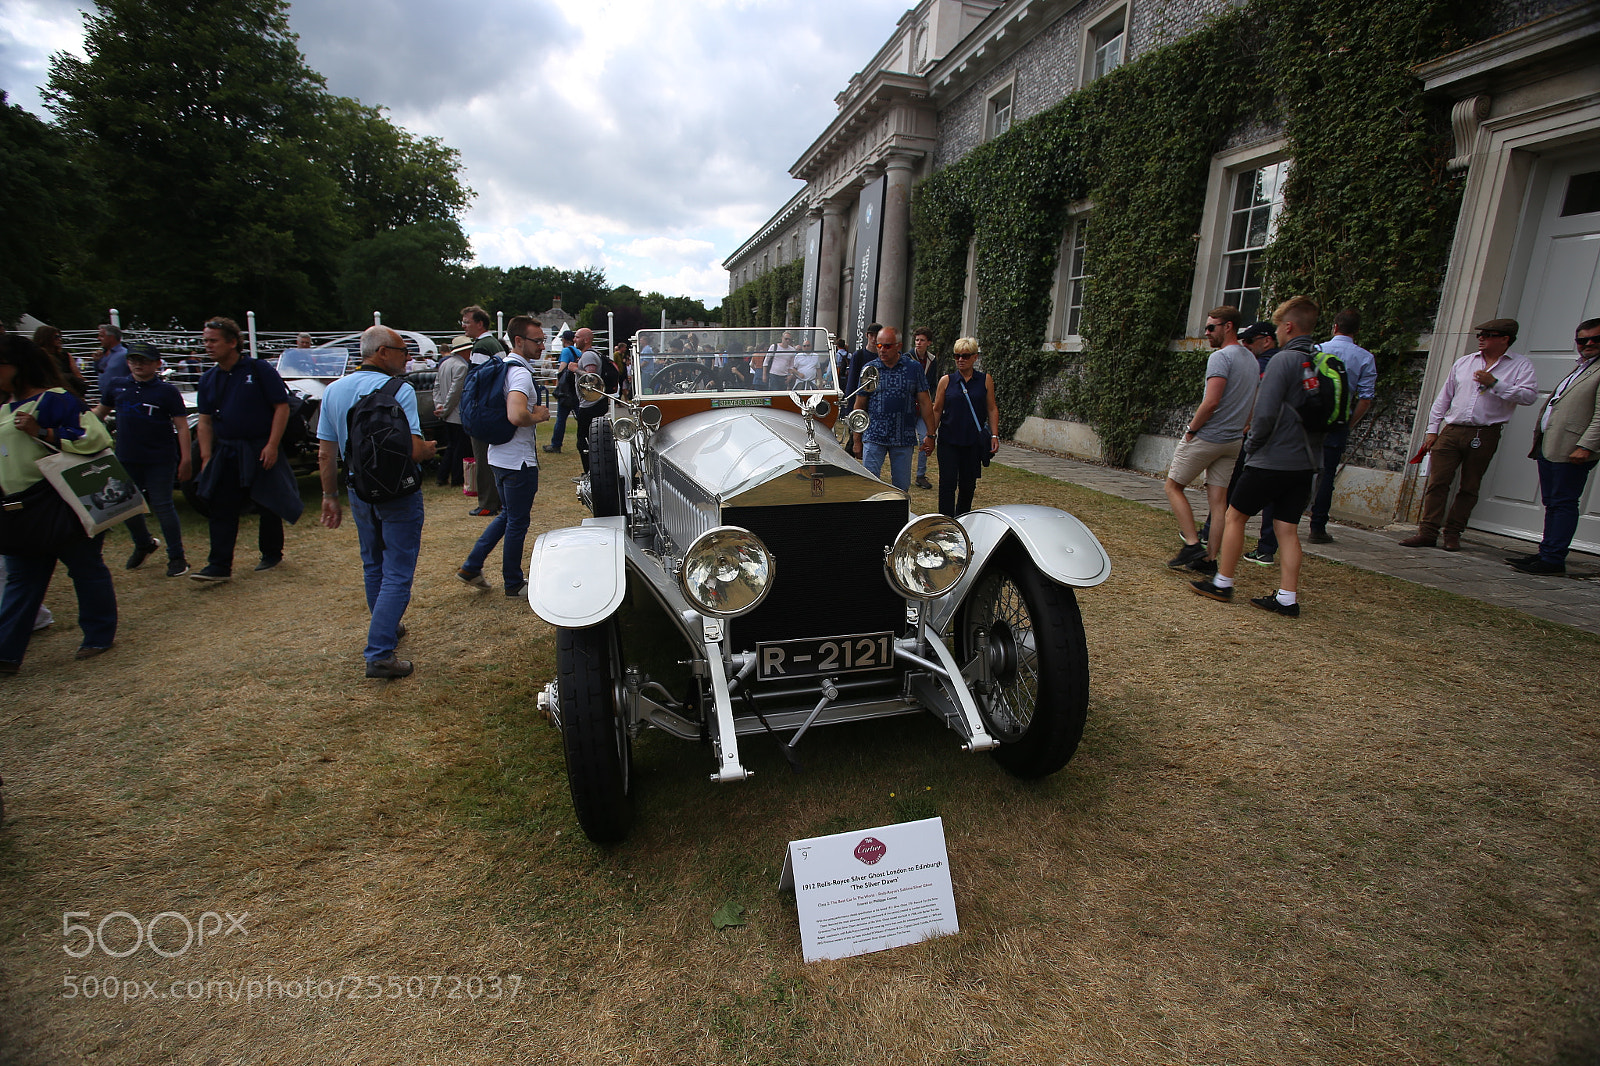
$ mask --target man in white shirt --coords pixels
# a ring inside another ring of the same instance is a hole
[[[506,328],[512,342],[512,354],[506,357],[506,414],[515,429],[510,442],[487,445],[487,464],[498,489],[501,506],[456,574],[466,584],[485,591],[490,587],[482,572],[486,559],[497,543],[504,541],[502,572],[505,596],[518,597],[528,586],[521,566],[533,501],[537,492],[539,470],[536,425],[551,418],[542,390],[534,381],[532,367],[542,359],[546,336],[540,323],[531,317],[520,315],[512,318]]]
[[[1399,542],[1406,547],[1433,548],[1442,529],[1444,551],[1460,551],[1460,538],[1478,498],[1481,480],[1498,448],[1501,433],[1517,406],[1532,404],[1537,396],[1537,371],[1528,357],[1508,350],[1518,335],[1519,325],[1514,319],[1493,319],[1476,326],[1478,351],[1457,359],[1432,406],[1424,446],[1429,452],[1429,471],[1418,534]],[[1459,470],[1461,484],[1447,513],[1451,484]]]

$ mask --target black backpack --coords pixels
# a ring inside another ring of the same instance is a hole
[[[1342,359],[1320,349],[1314,349],[1302,357],[1300,385],[1291,392],[1290,403],[1296,410],[1305,430],[1312,433],[1323,433],[1347,426],[1355,403],[1350,378]]]
[[[371,505],[388,502],[421,490],[420,472],[412,456],[412,434],[408,420],[397,399],[398,390],[406,384],[401,377],[394,377],[381,388],[365,395],[352,406],[347,417],[348,432],[345,457],[350,488],[357,497]]]

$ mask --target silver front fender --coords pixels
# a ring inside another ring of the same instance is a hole
[[[547,531],[537,538],[531,552],[528,598],[533,611],[550,625],[566,628],[582,628],[599,624],[618,610],[627,591],[625,551],[627,538],[625,517],[586,518],[580,526]]]
[[[950,592],[930,603],[929,623],[937,632],[944,632],[989,559],[1010,538],[1019,542],[1043,575],[1058,584],[1088,588],[1104,582],[1111,573],[1111,560],[1096,537],[1083,523],[1065,511],[1041,505],[1013,504],[979,509],[963,515],[959,519],[970,537],[973,552],[971,565]]]

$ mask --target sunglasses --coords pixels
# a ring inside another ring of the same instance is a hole
[[[1476,335],[1479,339],[1508,337],[1509,334],[1497,331],[1479,331]]]
[[[1582,337],[1575,338],[1575,344],[1579,347],[1585,347],[1594,344],[1600,344],[1600,333],[1592,336]]]

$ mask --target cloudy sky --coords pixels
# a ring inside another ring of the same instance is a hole
[[[912,0],[483,0],[469,7],[448,0],[297,0],[289,16],[310,66],[325,75],[331,92],[389,108],[392,120],[418,134],[438,136],[462,153],[466,181],[478,194],[464,220],[479,262],[503,266],[599,267],[611,282],[719,302],[728,285],[720,262],[800,188],[787,168],[834,117],[834,97],[886,39]],[[47,118],[39,96],[52,51],[82,52],[81,10],[93,6],[77,0],[0,0],[0,84],[11,101]]]

